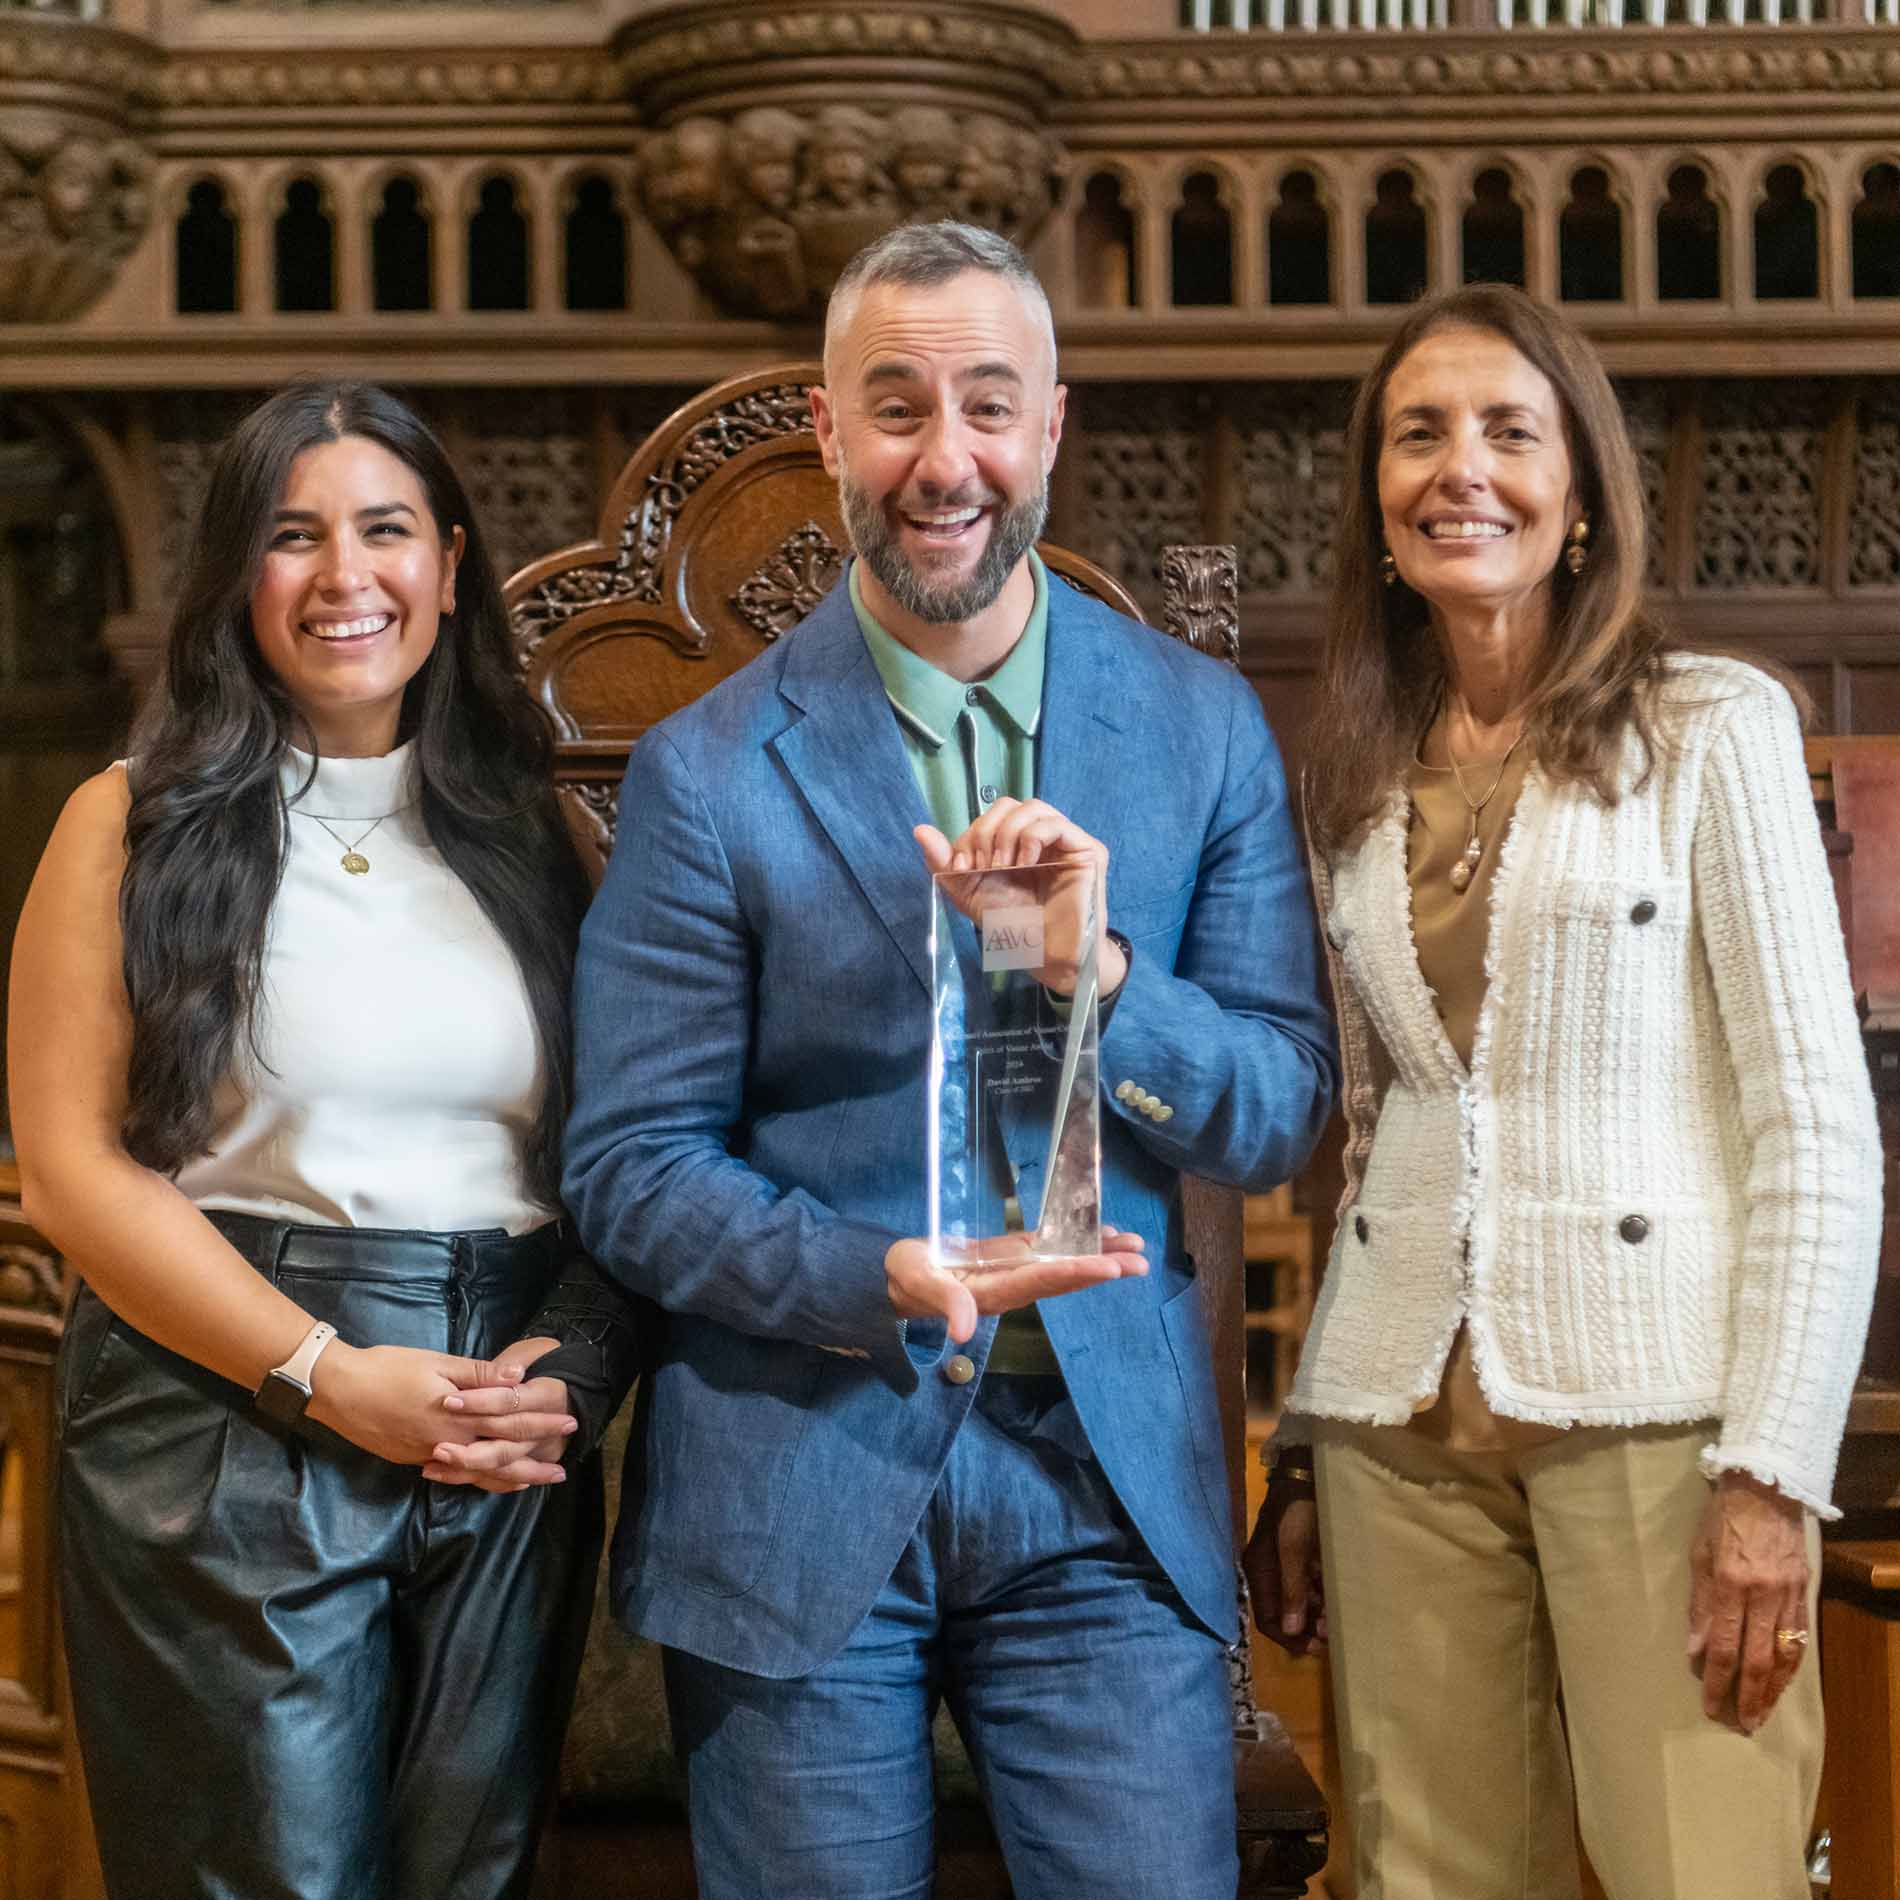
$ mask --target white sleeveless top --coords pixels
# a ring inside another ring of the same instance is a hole
[[[325,758],[309,790],[310,756],[291,750],[280,773],[289,813],[285,872],[270,921],[258,1013],[257,1054],[240,1038],[232,1073],[219,1090],[211,1152],[185,1165],[175,1182],[200,1207],[324,1225],[524,1232],[551,1218],[524,1185],[521,1153],[542,1101],[543,1077],[525,985],[505,944],[427,839],[416,798],[410,745],[379,758]],[[347,844],[359,842],[368,873],[354,876],[341,865]]]

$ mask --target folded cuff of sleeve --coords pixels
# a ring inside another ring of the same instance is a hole
[[[1706,1448],[1700,1456],[1699,1465],[1704,1475],[1713,1481],[1726,1471],[1739,1472],[1777,1490],[1784,1496],[1801,1504],[1825,1522],[1837,1520],[1843,1514],[1826,1492],[1802,1481],[1807,1474],[1795,1475],[1786,1470],[1782,1461],[1758,1447],[1734,1446],[1718,1443]]]
[[[1259,1456],[1262,1467],[1270,1473],[1278,1460],[1295,1452],[1310,1453],[1313,1436],[1312,1419],[1299,1413],[1283,1412],[1274,1433],[1261,1444]]]
[[[579,1427],[564,1450],[563,1463],[576,1465],[596,1448],[640,1371],[652,1362],[659,1316],[641,1312],[635,1302],[605,1279],[590,1260],[578,1260],[568,1268],[528,1325],[526,1337],[552,1336],[562,1343],[534,1363],[530,1375],[558,1377],[566,1383],[569,1408]]]

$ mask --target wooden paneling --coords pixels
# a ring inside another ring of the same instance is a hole
[[[1900,1712],[1900,1620],[1870,1600],[1829,1595],[1821,1612],[1821,1661],[1828,1725],[1824,1799],[1832,1836],[1832,1900],[1900,1900]]]

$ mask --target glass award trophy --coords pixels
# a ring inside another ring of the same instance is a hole
[[[932,933],[933,1029],[928,1099],[928,1234],[933,1263],[965,1272],[1037,1258],[1067,1258],[1100,1253],[1101,1230],[1098,1010],[1098,952],[1105,913],[1102,869],[1093,859],[1067,859],[1013,869],[936,875]]]

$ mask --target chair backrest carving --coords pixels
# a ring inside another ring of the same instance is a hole
[[[842,573],[845,537],[834,483],[824,470],[810,418],[809,390],[822,379],[818,364],[800,363],[755,372],[716,385],[679,409],[633,454],[606,499],[595,538],[549,554],[520,570],[506,585],[523,678],[554,719],[561,737],[560,780],[568,814],[596,871],[611,845],[614,796],[630,747],[641,733],[750,660],[809,611]],[[1053,572],[1125,613],[1140,617],[1134,601],[1108,574],[1081,557],[1047,545],[1041,551]]]

